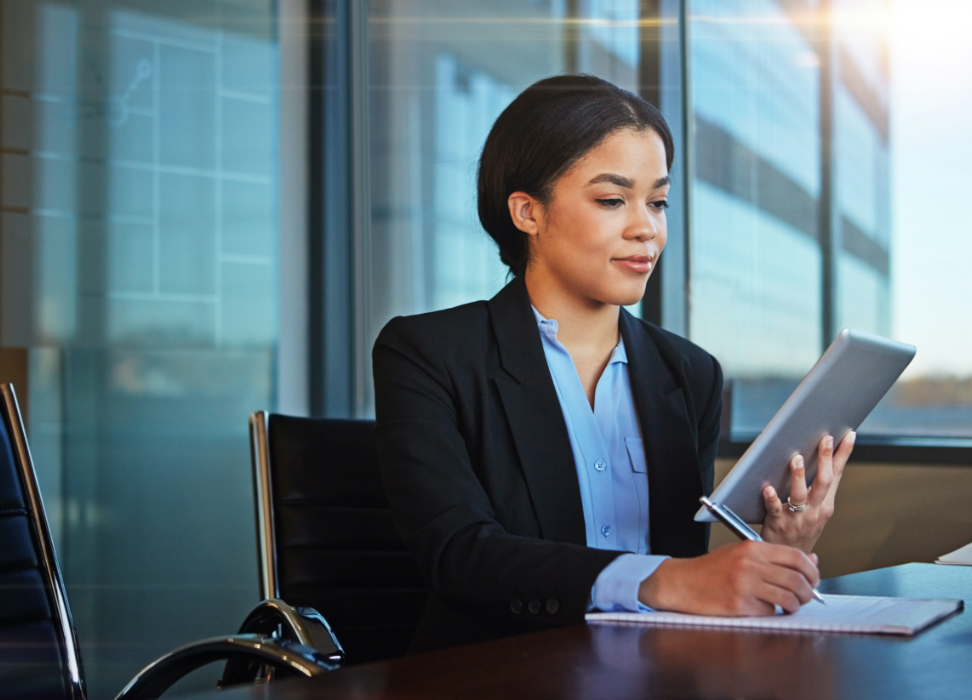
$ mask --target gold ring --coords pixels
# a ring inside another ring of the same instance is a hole
[[[790,512],[798,512],[802,511],[806,509],[808,504],[805,502],[802,504],[793,504],[789,496],[787,499],[787,503],[789,507]]]

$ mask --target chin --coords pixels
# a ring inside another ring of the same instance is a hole
[[[627,274],[618,274],[618,270],[610,270],[596,278],[589,274],[583,277],[579,275],[574,278],[573,292],[579,296],[597,304],[603,304],[617,306],[629,306],[638,303],[644,297],[648,276],[638,277]]]
[[[639,303],[643,297],[645,292],[646,282],[635,285],[619,285],[610,291],[601,299],[605,303],[620,306],[628,306]]]
[[[652,272],[642,275],[633,275],[628,272],[615,271],[611,284],[611,289],[606,290],[612,298],[610,303],[622,306],[628,306],[639,303],[644,296],[648,280]]]
[[[626,298],[618,303],[619,306],[630,306],[639,303],[642,299],[644,295],[642,294],[640,295],[634,296]]]

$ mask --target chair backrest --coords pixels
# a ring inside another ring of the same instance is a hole
[[[346,653],[348,664],[372,661],[404,654],[422,611],[428,591],[426,582],[396,533],[379,472],[373,421],[298,418],[258,412],[250,418],[257,511],[262,597],[279,597],[291,605],[313,607],[327,619]]]
[[[0,687],[3,698],[84,700],[85,694],[80,656],[74,627],[36,479],[13,385],[3,384],[0,388],[0,534]]]

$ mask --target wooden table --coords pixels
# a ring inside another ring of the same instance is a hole
[[[786,700],[833,698],[972,698],[972,613],[959,613],[913,638],[872,635],[801,633],[769,633],[741,630],[656,628],[635,626],[581,625],[344,669],[317,679],[287,681],[194,696],[214,700],[272,699],[277,700],[354,700],[431,698],[509,700],[636,698],[775,698]],[[972,568],[910,564],[826,580],[819,588],[827,593],[972,599]]]

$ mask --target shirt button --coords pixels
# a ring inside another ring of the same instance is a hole
[[[511,611],[515,614],[520,614],[523,609],[523,605],[521,600],[515,598],[511,600],[510,607]]]
[[[530,613],[535,615],[539,613],[541,608],[540,601],[536,599],[531,599],[528,604],[528,609]]]
[[[549,598],[546,603],[546,609],[549,614],[556,614],[558,611],[560,606],[559,601],[555,598]]]
[[[603,525],[601,529],[602,535],[606,537],[610,535],[612,531],[612,527],[613,526],[605,524],[607,525]]]
[[[600,471],[604,471],[606,467],[606,462],[602,460],[597,460],[594,464],[595,469],[600,472]]]

